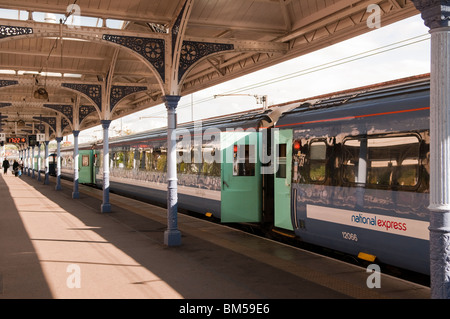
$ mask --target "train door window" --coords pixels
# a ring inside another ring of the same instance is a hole
[[[233,169],[233,176],[255,176],[255,164],[256,162],[255,145],[234,145]]]
[[[82,166],[84,167],[88,167],[90,164],[89,155],[82,155]]]
[[[368,159],[367,184],[379,186],[383,188],[387,187],[392,188],[402,188],[413,187],[418,184],[419,172],[419,164],[420,140],[415,136],[410,135],[408,136],[382,137],[372,138],[368,139]]]
[[[285,144],[278,144],[278,169],[276,175],[277,178],[286,178],[286,159],[287,145]]]
[[[344,142],[343,147],[343,178],[345,182],[350,183],[357,183],[357,175],[359,159],[360,149],[361,144],[359,139],[349,139]]]
[[[309,152],[309,176],[311,181],[316,182],[324,182],[326,178],[326,158],[327,144],[323,141],[314,141],[310,143]]]

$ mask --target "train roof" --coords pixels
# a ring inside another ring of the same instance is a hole
[[[344,107],[350,103],[372,100],[379,98],[384,98],[407,93],[421,91],[429,90],[429,74],[419,75],[347,90],[312,97],[293,101],[271,106],[267,109],[262,108],[209,118],[201,121],[202,128],[212,127],[216,127],[222,130],[228,128],[239,127],[245,129],[249,127],[257,128],[262,127],[266,128],[275,125],[282,125],[287,122],[291,121],[295,118],[308,111],[319,111],[325,109]],[[163,127],[130,135],[110,138],[110,144],[132,141],[164,135],[167,133],[167,128]],[[177,128],[193,129],[197,122],[188,122],[177,125]],[[90,148],[94,145],[102,145],[102,140],[95,142],[80,144],[80,149],[85,148]]]
[[[414,76],[400,79],[352,89],[309,98],[308,99],[293,101],[299,104],[299,106],[283,113],[275,125],[282,125],[286,122],[292,120],[293,117],[297,117],[306,112],[311,111],[319,112],[321,110],[333,108],[341,108],[353,103],[370,101],[383,98],[391,98],[399,95],[423,91],[429,91],[429,87],[430,83],[429,74]]]

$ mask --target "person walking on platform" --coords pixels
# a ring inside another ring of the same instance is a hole
[[[21,170],[20,165],[18,161],[14,160],[13,166],[13,170],[14,174],[17,178],[18,175],[20,178],[21,174]]]
[[[10,165],[8,160],[5,158],[2,164],[4,170],[4,174],[7,174],[7,171]]]

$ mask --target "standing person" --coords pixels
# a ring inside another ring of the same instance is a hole
[[[2,165],[4,170],[4,174],[7,174],[7,169],[8,169],[10,165],[8,160],[5,158]]]
[[[14,159],[13,168],[13,172],[16,177],[18,176],[18,170],[19,164],[16,159],[15,161]]]

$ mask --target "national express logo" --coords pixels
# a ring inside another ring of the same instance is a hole
[[[401,231],[405,231],[407,230],[407,226],[405,222],[400,222],[392,220],[386,219],[382,219],[377,216],[365,216],[361,213],[350,216],[352,217],[351,218],[351,222],[354,223],[361,224],[369,226],[378,227],[386,229],[386,231],[393,229]]]

